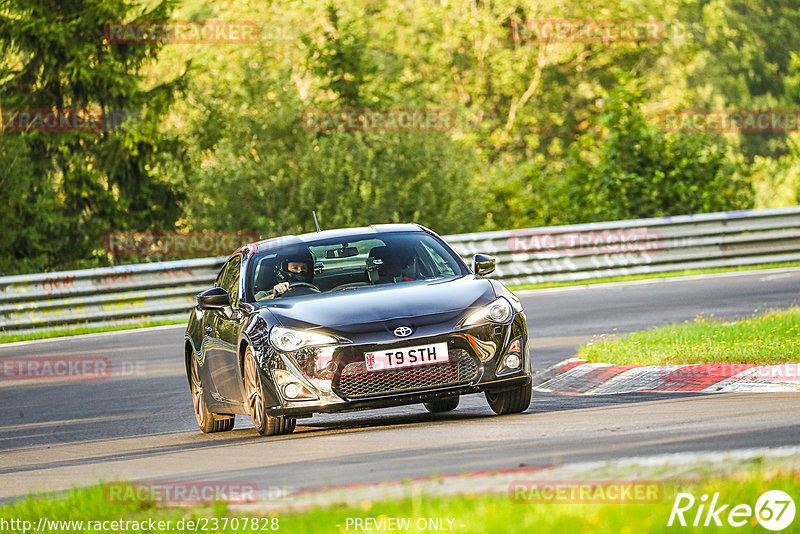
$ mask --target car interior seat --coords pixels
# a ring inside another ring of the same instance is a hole
[[[253,288],[253,295],[257,294],[262,291],[271,292],[273,287],[277,284],[274,271],[275,269],[275,258],[265,258],[258,264],[256,271]]]
[[[377,267],[378,277],[376,283],[390,283],[398,281],[401,277],[402,267],[400,256],[385,245],[374,247],[370,250],[368,257],[381,262]]]

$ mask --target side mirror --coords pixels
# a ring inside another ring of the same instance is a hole
[[[485,276],[495,271],[496,263],[496,258],[482,254],[476,254],[473,258],[473,270],[476,275],[481,276]]]
[[[202,310],[207,310],[222,309],[230,306],[230,297],[225,289],[218,287],[213,287],[215,288],[208,289],[197,295],[197,307]]]

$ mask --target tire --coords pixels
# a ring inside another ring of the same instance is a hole
[[[203,393],[203,387],[199,375],[199,370],[197,360],[193,355],[189,355],[192,361],[191,366],[190,386],[193,402],[193,406],[197,422],[202,432],[207,433],[219,432],[233,430],[235,419],[234,415],[216,414],[212,413],[208,410]]]
[[[532,384],[527,385],[511,390],[497,392],[485,391],[485,395],[490,408],[498,415],[516,413],[520,413],[526,410],[530,405],[532,393]]]
[[[254,426],[261,436],[287,434],[292,433],[296,425],[296,419],[283,416],[272,416],[266,413],[265,399],[259,370],[252,351],[248,345],[245,352],[244,363],[244,380],[249,410]]]
[[[425,408],[431,413],[435,413],[451,411],[457,408],[460,400],[460,396],[456,395],[451,397],[445,397],[437,399],[424,403]]]

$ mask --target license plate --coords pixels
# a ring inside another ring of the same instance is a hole
[[[400,348],[365,353],[365,359],[367,370],[372,371],[432,364],[441,363],[449,361],[449,356],[446,342],[426,345]]]

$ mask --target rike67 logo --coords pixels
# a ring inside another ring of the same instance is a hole
[[[795,504],[791,496],[781,490],[771,490],[762,494],[756,502],[754,508],[747,504],[739,504],[734,506],[719,501],[719,493],[714,493],[710,501],[708,495],[703,494],[698,501],[691,493],[678,493],[668,520],[667,526],[722,526],[726,524],[731,527],[740,527],[757,523],[770,531],[780,531],[791,525],[795,517],[796,509]]]

